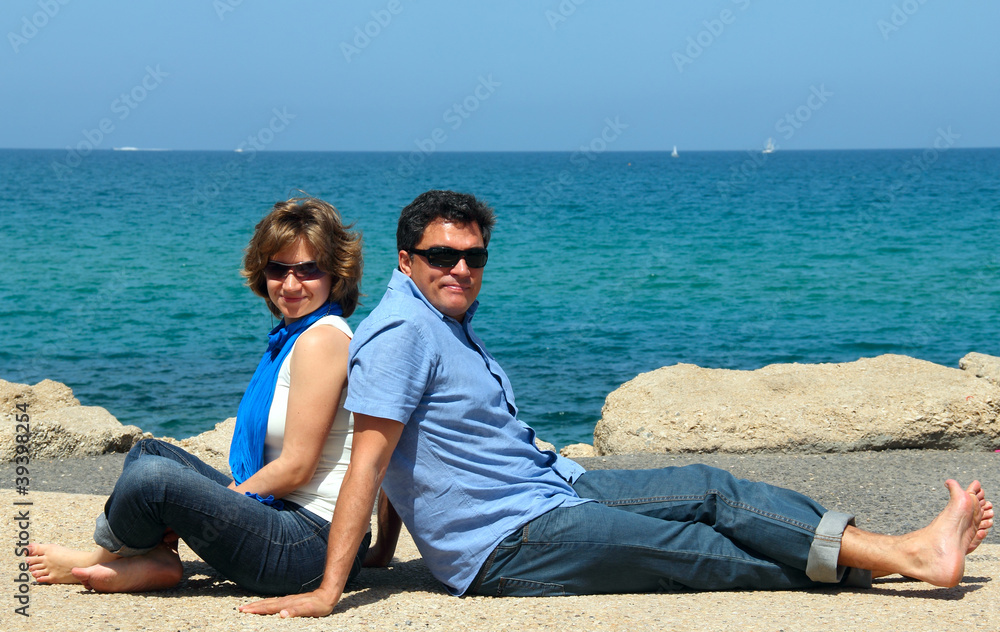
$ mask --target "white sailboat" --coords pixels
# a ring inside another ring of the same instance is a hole
[[[679,156],[676,145],[674,145],[673,148],[671,155],[671,157],[675,158],[679,157]]]
[[[766,144],[764,149],[762,151],[763,154],[769,154],[774,152],[775,150],[773,139],[769,137]]]

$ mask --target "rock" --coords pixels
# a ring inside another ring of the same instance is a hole
[[[564,457],[572,459],[581,458],[587,458],[596,456],[594,448],[592,445],[580,443],[566,445],[558,452]]]
[[[186,439],[178,440],[167,437],[160,440],[177,445],[216,469],[224,473],[230,474],[228,459],[230,446],[235,427],[236,418],[232,417],[216,425],[214,429]]]
[[[549,451],[556,452],[555,445],[540,439],[536,436],[535,440],[535,444],[538,449],[544,451]]]
[[[114,452],[127,452],[142,436],[141,430],[135,426],[123,426],[105,409],[100,407],[76,405],[30,415],[30,459],[46,459],[72,457],[94,456]],[[8,424],[0,432],[0,460],[11,462],[16,455],[16,445],[12,425]]]
[[[30,458],[37,459],[92,456],[113,452],[126,452],[140,439],[153,437],[152,433],[145,433],[135,426],[123,426],[106,409],[81,405],[67,385],[47,379],[33,386],[0,380],[0,412],[3,425],[0,429],[0,461],[11,462],[16,455],[17,424],[14,413],[22,414],[17,405],[26,406],[30,425]],[[228,455],[236,418],[230,418],[216,425],[213,430],[182,440],[166,437],[160,440],[177,445],[223,472],[229,473]]]
[[[1000,389],[990,381],[974,377],[972,373],[898,355],[885,355],[849,363],[808,365],[779,363],[753,371],[706,369],[684,363],[640,375],[608,395],[594,434],[594,446],[598,455],[681,452],[837,452],[907,448],[993,450],[1000,442]]]
[[[81,406],[68,386],[47,379],[33,386],[0,380],[0,412],[3,422],[0,432],[0,461],[9,462],[15,459],[18,445],[29,445],[29,458],[37,459],[92,456],[113,452],[127,451],[143,435],[136,426],[123,426],[106,409],[99,407]],[[19,415],[28,414],[30,441],[26,444],[17,442],[17,436],[21,434],[15,414]]]
[[[961,359],[959,363],[959,367],[974,374],[977,378],[984,378],[995,385],[1000,386],[1000,357],[992,356],[974,352],[968,354]]]
[[[16,405],[26,405],[29,416],[36,415],[51,410],[71,406],[79,406],[80,402],[74,397],[70,388],[64,384],[50,380],[44,380],[33,386],[0,380],[0,415],[6,420],[13,420],[13,412],[23,412],[16,409]]]

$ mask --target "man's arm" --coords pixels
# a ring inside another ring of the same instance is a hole
[[[325,616],[331,613],[340,599],[361,542],[368,529],[375,500],[391,456],[404,427],[402,423],[393,420],[355,414],[351,461],[341,487],[330,528],[325,573],[320,587],[309,593],[262,600],[241,606],[239,611],[256,614],[280,614],[282,618],[304,616]]]

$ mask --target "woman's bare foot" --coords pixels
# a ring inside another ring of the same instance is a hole
[[[969,546],[967,553],[972,553],[985,538],[994,523],[994,509],[993,504],[985,499],[985,493],[979,481],[975,481],[967,488],[966,492],[974,497],[975,501],[979,503],[982,513],[977,530],[976,534]]]
[[[81,583],[70,571],[75,567],[84,567],[115,560],[119,557],[98,546],[97,550],[87,551],[71,549],[58,544],[37,544],[33,543],[28,545],[28,553],[27,562],[29,566],[29,571],[36,581],[41,584],[72,583]]]
[[[124,557],[82,568],[72,568],[72,575],[87,588],[99,592],[137,592],[168,589],[179,583],[183,574],[182,564],[177,553],[165,544],[161,544],[149,552],[140,556]]]

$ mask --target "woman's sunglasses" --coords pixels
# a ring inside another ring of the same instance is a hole
[[[271,260],[265,266],[263,270],[265,277],[269,280],[284,280],[290,271],[300,281],[313,280],[321,278],[327,274],[320,269],[315,261],[306,261],[293,264],[286,264]]]
[[[412,249],[410,253],[424,256],[432,267],[451,268],[457,265],[464,258],[469,268],[482,268],[487,264],[488,252],[486,248],[474,248],[466,250],[459,250],[447,247],[439,246],[424,250]]]

